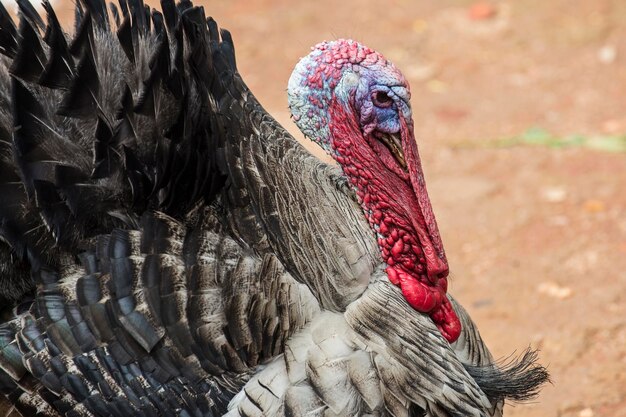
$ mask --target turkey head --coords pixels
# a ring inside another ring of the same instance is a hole
[[[317,44],[309,55],[301,59],[291,76],[288,89],[290,109],[294,120],[305,135],[316,142],[338,162],[356,193],[365,215],[376,235],[389,280],[400,287],[407,302],[418,311],[429,314],[449,342],[456,340],[460,332],[460,323],[446,296],[447,286],[448,266],[444,250],[425,184],[423,172],[414,136],[410,99],[410,89],[406,80],[397,68],[380,54],[352,40],[338,40]]]

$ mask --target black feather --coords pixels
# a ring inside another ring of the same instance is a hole
[[[106,2],[103,0],[80,0],[83,4],[85,8],[90,14],[94,24],[98,27],[103,30],[109,30],[109,21]]]
[[[68,45],[57,18],[51,5],[47,1],[42,4],[47,11],[49,26],[49,34],[47,42],[50,46],[50,57],[40,78],[39,83],[44,86],[52,88],[65,88],[69,86],[74,74],[74,61],[70,53]]]
[[[174,0],[161,0],[160,3],[166,26],[170,32],[174,30],[178,23],[178,15],[175,4]]]
[[[91,176],[92,179],[98,179],[107,177],[112,174],[115,164],[114,160],[116,155],[114,151],[113,133],[106,120],[99,116],[96,128],[94,142],[94,167]]]
[[[78,65],[77,76],[72,81],[69,90],[62,100],[57,114],[69,117],[86,118],[90,118],[97,114],[99,109],[98,103],[100,94],[100,82],[93,54],[91,48],[83,48],[83,54]]]
[[[74,56],[81,56],[84,50],[91,47],[89,43],[92,38],[93,23],[92,22],[91,14],[88,10],[86,13],[82,14],[80,19],[77,19],[77,26],[75,30],[76,34],[70,45],[70,53]],[[82,13],[82,7],[79,1],[76,2],[76,10]]]
[[[16,0],[18,5],[20,14],[24,17],[37,28],[42,31],[45,31],[46,26],[43,20],[30,1],[26,0]]]
[[[465,365],[466,369],[489,398],[496,401],[505,400],[520,401],[526,401],[534,398],[538,395],[540,387],[547,382],[549,382],[549,375],[547,371],[544,367],[537,363],[538,356],[536,351],[528,349],[518,358],[513,358],[501,364],[496,363],[486,366],[475,366]]]
[[[17,52],[18,47],[17,36],[17,30],[11,17],[2,3],[0,1],[0,53],[1,53],[11,58],[14,58]]]
[[[117,37],[121,46],[127,57],[131,63],[135,63],[135,56],[134,49],[132,28],[130,15],[125,15],[123,20],[117,31]]]
[[[12,80],[12,109],[14,128],[14,136],[13,141],[19,156],[25,155],[35,148],[39,143],[39,138],[42,130],[46,129],[42,122],[48,119],[43,108],[30,91],[21,81],[14,78]]]
[[[11,74],[24,80],[29,81],[37,81],[44,70],[44,65],[47,60],[39,36],[33,27],[31,21],[22,16],[20,19],[19,34],[21,39],[14,59],[10,69]],[[26,0],[22,0],[22,3],[31,4]]]
[[[54,239],[58,242],[67,237],[66,230],[71,224],[69,221],[71,216],[70,210],[65,204],[53,183],[47,181],[35,180],[33,182],[35,204],[40,210],[45,223],[50,230]]]

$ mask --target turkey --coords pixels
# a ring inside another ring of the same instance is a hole
[[[10,416],[500,416],[505,400],[522,401],[534,397],[549,375],[531,350],[507,364],[495,363],[466,311],[447,293],[448,264],[428,197],[413,132],[409,86],[400,72],[380,54],[350,39],[321,43],[298,63],[289,81],[288,98],[293,119],[305,135],[325,149],[340,166],[326,165],[310,154],[263,109],[237,73],[232,36],[188,1],[161,0],[161,13],[136,0],[121,0],[118,7],[96,0],[77,2],[75,34],[71,39],[63,31],[50,4],[44,1],[45,19],[25,0],[19,0],[19,23],[17,27],[0,2],[0,186],[3,198],[0,207],[0,298],[4,307],[0,327],[0,388]]]

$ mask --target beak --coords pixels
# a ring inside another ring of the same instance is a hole
[[[412,121],[402,118],[401,128],[398,134],[401,138],[403,160],[408,161],[407,168],[411,185],[418,204],[416,208],[419,212],[418,216],[412,218],[413,225],[418,234],[423,249],[425,253],[427,276],[434,283],[448,275],[448,266],[444,250],[426,187],[423,171],[414,136]],[[421,217],[421,222],[417,219]]]
[[[408,162],[407,169],[411,187],[416,198],[417,207],[413,207],[411,221],[419,239],[422,248],[427,278],[430,283],[422,282],[418,283],[412,281],[401,284],[401,289],[409,304],[419,311],[428,312],[433,320],[444,336],[451,344],[459,337],[461,330],[461,324],[448,299],[445,295],[447,288],[447,278],[449,270],[443,246],[427,191],[421,164],[414,136],[412,123],[410,119],[401,118],[401,125],[400,134],[404,160]],[[431,308],[433,301],[435,306]],[[426,305],[429,301],[431,305]]]
[[[396,160],[402,169],[407,173],[407,166],[402,145],[402,136],[400,132],[391,134],[385,133],[380,133],[378,138],[387,148]]]

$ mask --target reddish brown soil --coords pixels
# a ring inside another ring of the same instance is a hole
[[[541,349],[541,362],[548,366],[553,380],[533,403],[508,407],[507,416],[626,417],[626,155],[575,148],[563,150],[544,147],[494,147],[492,140],[518,134],[536,125],[558,134],[624,134],[626,130],[626,2],[619,0],[520,0],[476,5],[464,0],[329,1],[296,2],[285,0],[203,2],[207,11],[234,34],[240,72],[266,108],[297,135],[288,118],[285,89],[292,66],[318,41],[343,37],[355,38],[391,58],[411,81],[416,130],[433,203],[452,270],[451,292],[468,308],[496,357],[503,357],[530,346]]]

